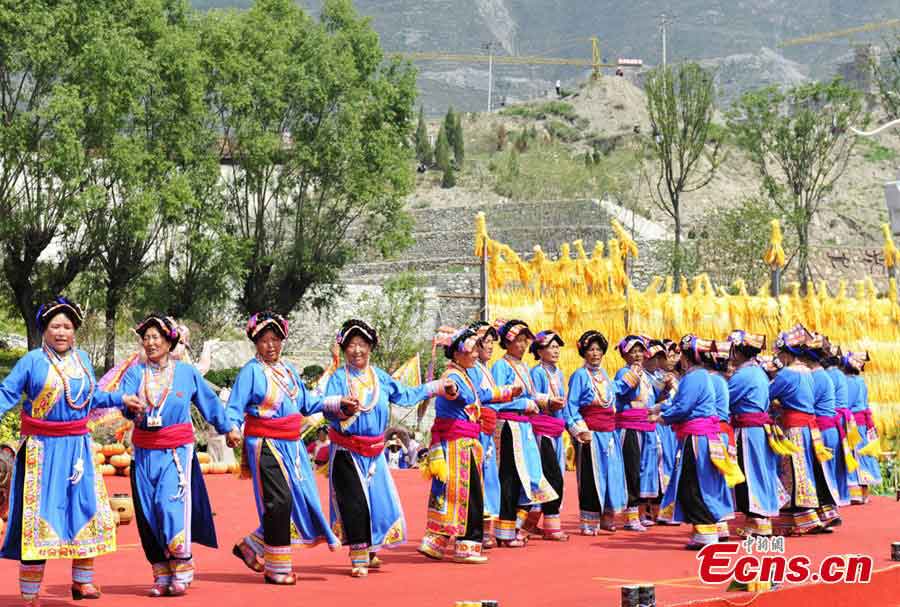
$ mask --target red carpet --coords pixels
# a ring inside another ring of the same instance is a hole
[[[498,549],[489,552],[490,562],[481,566],[430,562],[414,551],[423,531],[427,486],[417,471],[399,471],[395,475],[406,513],[410,540],[404,547],[381,553],[386,565],[365,579],[350,579],[347,551],[332,553],[324,547],[295,551],[294,566],[300,580],[294,589],[263,585],[261,576],[250,571],[229,552],[234,541],[257,524],[250,483],[230,476],[207,476],[221,549],[195,548],[199,576],[187,597],[164,601],[188,607],[253,607],[302,604],[347,605],[397,605],[451,607],[459,600],[496,599],[502,607],[543,606],[618,607],[621,585],[654,582],[658,605],[798,607],[827,601],[828,607],[900,606],[900,568],[891,568],[890,543],[900,540],[900,504],[888,498],[876,498],[868,505],[842,509],[845,523],[834,535],[786,539],[787,553],[808,555],[816,566],[828,554],[865,554],[874,557],[876,573],[871,584],[785,586],[781,590],[756,596],[748,593],[726,593],[723,585],[705,586],[698,581],[696,554],[682,549],[689,527],[655,527],[643,534],[623,532],[592,538],[574,535],[568,543],[560,544],[534,540],[524,549]],[[120,527],[118,554],[97,559],[97,578],[106,595],[96,604],[120,607],[149,606],[163,602],[143,596],[151,582],[150,569],[139,546],[135,524]],[[44,606],[76,605],[68,596],[69,564],[63,561],[50,561],[42,595]],[[0,560],[0,606],[18,605],[17,564]],[[568,473],[563,513],[564,525],[570,533],[577,533],[577,500],[574,475]],[[127,478],[108,478],[109,492],[128,492]],[[325,479],[319,478],[320,495],[325,496]]]

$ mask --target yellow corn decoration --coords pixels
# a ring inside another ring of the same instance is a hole
[[[770,297],[767,286],[736,281],[734,296],[713,285],[705,274],[675,283],[671,277],[655,277],[646,289],[636,289],[627,276],[624,260],[628,256],[637,257],[637,246],[621,225],[613,224],[613,240],[594,243],[591,249],[582,240],[560,246],[560,252],[545,252],[537,245],[528,260],[521,259],[509,246],[490,239],[484,214],[476,216],[475,255],[487,248],[488,298],[492,319],[522,318],[535,330],[553,329],[570,345],[587,329],[599,330],[610,340],[611,347],[602,364],[611,375],[624,364],[613,345],[626,334],[643,334],[676,340],[688,332],[720,340],[735,328],[766,335],[773,344],[779,330],[797,323],[824,334],[847,351],[868,351],[873,359],[866,365],[865,378],[879,436],[888,442],[897,439],[900,413],[900,310],[893,281],[886,297],[880,297],[871,278],[858,281],[852,286],[841,280],[837,285],[811,284],[803,297],[798,282],[789,285],[778,299]],[[776,221],[772,223],[772,239],[764,261],[772,267],[784,267],[781,229]],[[562,350],[560,366],[568,375],[583,364],[574,346]],[[775,434],[769,444],[777,453],[793,452],[793,443]],[[886,232],[885,259],[896,265],[900,254]],[[860,434],[851,427],[848,438],[852,447],[860,443]],[[879,445],[872,445],[867,452],[880,452]],[[502,356],[503,351],[497,347],[495,356]]]

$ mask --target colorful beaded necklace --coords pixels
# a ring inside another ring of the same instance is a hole
[[[65,398],[69,406],[75,410],[82,410],[91,402],[96,385],[94,381],[74,347],[69,350],[70,354],[66,357],[61,356],[44,343],[43,348],[44,353],[52,367],[59,377],[63,385]],[[60,362],[69,367],[75,367],[69,362],[72,355],[77,361],[81,376],[72,378],[83,380],[80,386],[79,393],[73,398],[69,381],[69,375],[63,371],[57,363]],[[84,392],[85,379],[90,385],[89,392],[82,404],[78,406],[77,402]]]

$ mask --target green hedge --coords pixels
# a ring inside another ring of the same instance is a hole
[[[205,379],[210,382],[221,388],[231,387],[240,369],[241,368],[228,368],[225,369],[210,371],[205,375]]]

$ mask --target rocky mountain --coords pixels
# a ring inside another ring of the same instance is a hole
[[[896,0],[654,0],[635,0],[626,3],[610,0],[354,0],[359,12],[370,17],[388,52],[420,51],[473,54],[481,53],[484,42],[498,43],[498,54],[590,59],[590,36],[598,36],[604,60],[612,62],[621,57],[640,58],[649,66],[661,62],[661,14],[668,14],[667,45],[669,61],[698,60],[717,67],[726,100],[747,88],[770,83],[825,76],[838,72],[838,65],[852,56],[852,43],[877,42],[895,33],[888,29],[775,50],[782,40],[897,18]],[[464,110],[483,109],[487,100],[487,72],[485,64],[438,62],[420,62],[419,67],[423,103],[431,115],[443,112],[449,104]],[[583,80],[585,69],[570,66],[495,66],[494,83],[495,102],[538,96],[552,87],[557,78],[565,82]],[[252,0],[191,0],[196,8],[248,7]],[[297,0],[314,14],[321,8],[321,0]]]

